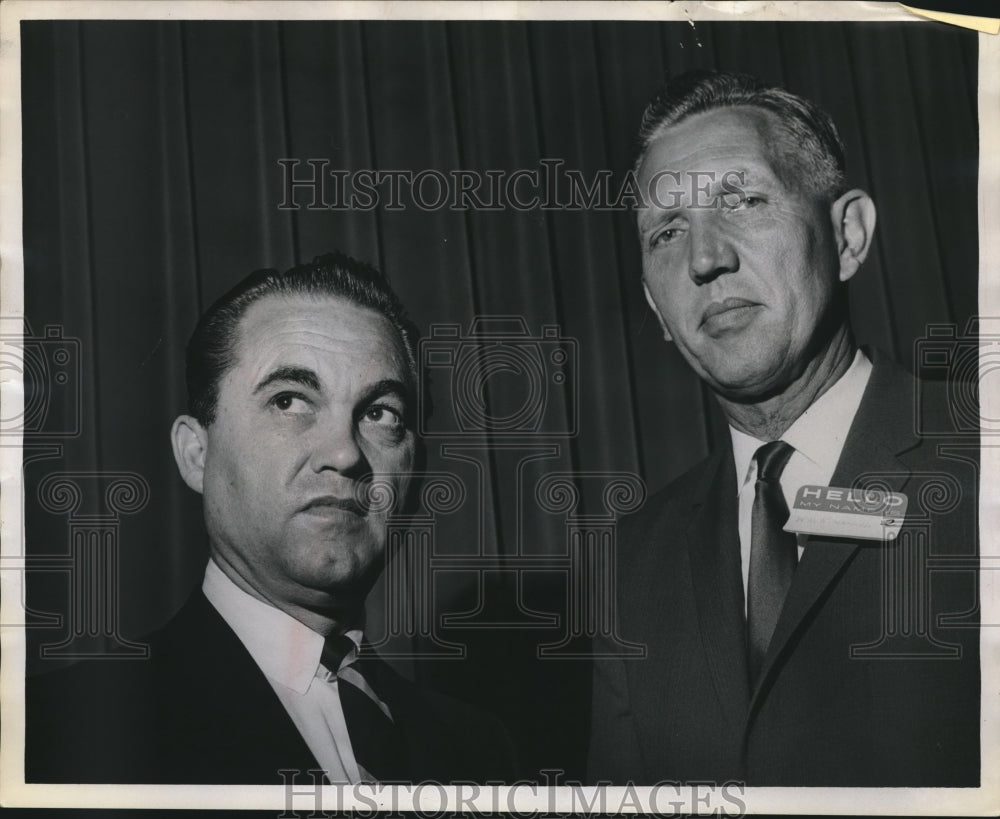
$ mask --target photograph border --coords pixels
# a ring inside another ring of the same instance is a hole
[[[428,3],[224,2],[197,0],[166,4],[140,1],[42,2],[7,0],[0,8],[0,272],[0,299],[5,317],[24,316],[22,231],[20,21],[36,19],[255,20],[366,19],[648,20],[652,21],[849,20],[924,24],[919,18],[894,3],[723,3],[715,4],[647,2],[608,3],[568,2]],[[23,783],[25,639],[23,629],[3,627],[0,697],[4,704],[0,743],[0,806],[210,809],[214,808],[269,810],[280,816],[351,808],[417,810],[426,813],[454,810],[572,813],[588,805],[625,813],[676,804],[668,799],[650,802],[652,787],[607,788],[603,804],[596,788],[541,787],[535,782],[484,788],[478,796],[452,787],[388,786],[353,792],[340,786],[323,786],[318,804],[314,790],[300,786],[292,796],[284,786],[47,785]],[[975,789],[925,788],[748,788],[739,795],[749,813],[861,813],[871,815],[986,815],[1000,811],[1000,740],[982,731],[981,786]],[[1000,317],[1000,103],[1000,36],[979,34],[979,315]],[[1000,584],[995,570],[1000,564],[1000,444],[981,444],[980,535],[981,569],[982,626],[979,633],[983,688],[981,726],[1000,725]],[[24,525],[19,441],[6,438],[0,451],[2,561],[12,567],[23,553]],[[0,571],[0,623],[15,622],[24,596],[23,571]],[[726,811],[727,804],[688,787],[676,812]],[[14,379],[2,383],[3,417],[16,417],[23,409],[23,386]],[[985,382],[981,395],[981,418],[1000,419],[1000,390],[995,379]]]

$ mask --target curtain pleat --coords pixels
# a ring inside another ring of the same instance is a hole
[[[305,162],[311,158],[326,161],[325,171],[373,167],[370,108],[377,104],[368,98],[366,72],[361,23],[348,23],[332,28],[309,23],[287,22],[281,24],[284,47],[284,73],[288,142],[286,158],[300,160],[303,164],[295,169],[295,178],[311,179],[315,171]],[[369,210],[324,209],[321,197],[315,208],[307,207],[312,198],[304,192],[298,195],[303,208],[288,211],[298,228],[299,245],[296,249],[296,258],[304,262],[327,250],[336,249],[374,264],[381,264],[377,213]],[[332,177],[326,200],[332,203],[344,194],[334,188]],[[283,185],[284,177],[276,164],[269,170]]]

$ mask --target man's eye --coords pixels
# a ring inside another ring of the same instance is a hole
[[[677,239],[682,232],[679,228],[667,228],[654,235],[650,243],[651,247],[656,247],[669,244]]]
[[[745,195],[738,198],[730,208],[734,210],[749,209],[754,208],[764,203],[764,199],[762,197],[751,195]]]
[[[280,393],[271,400],[271,404],[280,411],[292,414],[304,414],[311,411],[311,407],[304,397],[295,393]]]
[[[374,405],[365,411],[364,418],[365,420],[378,426],[390,429],[396,429],[402,427],[402,415],[395,409],[385,405]]]

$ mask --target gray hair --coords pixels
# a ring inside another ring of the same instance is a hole
[[[644,112],[637,137],[637,157],[633,168],[637,171],[650,145],[670,127],[695,114],[728,107],[747,106],[767,111],[775,115],[778,139],[772,145],[774,170],[784,184],[815,194],[827,202],[832,202],[846,191],[844,145],[830,116],[815,104],[780,87],[767,86],[755,77],[745,74],[697,70],[684,73],[668,79],[648,104]]]

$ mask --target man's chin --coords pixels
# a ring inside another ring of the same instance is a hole
[[[369,532],[362,538],[307,538],[290,547],[289,557],[298,557],[285,563],[287,574],[300,585],[320,593],[329,590],[340,591],[362,585],[378,576],[385,564],[385,548]]]
[[[370,586],[366,586],[363,593],[359,594],[359,589],[355,587],[333,587],[322,590],[315,589],[307,591],[299,602],[300,606],[316,614],[334,619],[339,621],[355,619],[364,608],[365,602]]]
[[[338,620],[347,612],[353,613],[363,609],[365,601],[381,570],[381,566],[376,564],[350,572],[327,573],[300,578],[298,582],[299,588],[297,595],[299,605],[318,614],[335,616]]]
[[[742,370],[737,363],[714,371],[707,371],[704,377],[715,394],[729,401],[750,404],[759,403],[781,392],[784,387],[782,380],[771,370],[759,371],[750,363]]]

